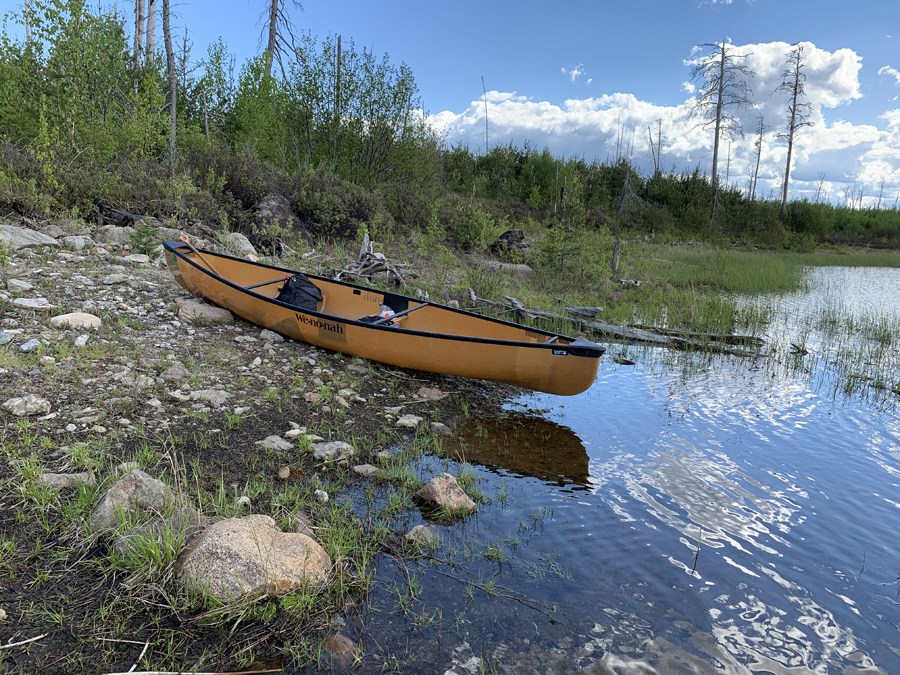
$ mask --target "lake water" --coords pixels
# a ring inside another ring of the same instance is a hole
[[[368,655],[357,672],[474,673],[774,673],[778,675],[900,673],[900,397],[890,391],[898,375],[894,344],[867,338],[852,344],[835,342],[832,310],[893,327],[900,312],[900,270],[832,268],[810,272],[810,292],[772,299],[777,313],[768,337],[774,356],[754,360],[690,355],[612,345],[594,387],[578,397],[524,396],[510,405],[507,420],[468,421],[445,450],[472,463],[490,502],[464,522],[438,528],[443,541],[433,555],[447,563],[381,561],[368,602],[349,618],[346,631],[362,643]],[[402,600],[411,580],[421,582],[414,598]],[[791,342],[810,350],[809,356],[790,355]],[[627,355],[636,366],[615,365],[612,356]],[[439,459],[424,462],[425,474],[439,469]],[[860,363],[841,354],[852,346]]]

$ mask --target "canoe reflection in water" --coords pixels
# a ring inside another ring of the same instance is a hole
[[[549,484],[576,490],[585,490],[590,488],[588,453],[580,438],[569,428],[542,418],[523,415],[513,415],[502,419],[469,419],[464,425],[457,427],[445,443],[446,454],[454,459],[484,466],[494,470],[502,470],[523,476],[537,478]]]

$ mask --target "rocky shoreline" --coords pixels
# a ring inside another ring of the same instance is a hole
[[[0,392],[3,451],[0,456],[0,520],[0,544],[9,555],[0,568],[0,630],[8,643],[42,632],[41,623],[22,607],[49,594],[37,580],[48,575],[71,589],[100,584],[93,610],[108,604],[123,576],[152,597],[178,595],[178,610],[159,613],[133,608],[128,617],[137,634],[159,624],[175,624],[200,643],[221,639],[208,628],[198,629],[184,617],[209,611],[240,612],[262,599],[273,607],[279,627],[296,618],[287,607],[298,594],[308,606],[301,632],[348,647],[331,622],[347,592],[365,582],[346,568],[358,553],[413,552],[434,545],[433,520],[462,518],[477,509],[477,488],[465,484],[474,502],[449,472],[420,477],[411,468],[422,451],[440,452],[440,439],[472,400],[489,409],[486,392],[506,392],[506,388],[406,371],[335,354],[293,341],[233,317],[229,312],[188,297],[162,264],[157,249],[134,253],[135,229],[127,227],[37,230],[0,224],[6,255],[0,270]],[[21,651],[0,652],[0,664],[25,673],[65,653],[70,665],[103,653],[110,669],[133,657],[57,631]],[[189,237],[197,247],[226,246],[237,255],[256,256],[250,243],[237,235],[219,243],[203,239],[201,231],[159,231],[159,238]],[[363,524],[346,493],[380,493],[385,512]],[[60,546],[50,565],[28,554],[28,544],[39,536]],[[219,645],[217,665],[242,663],[227,645]],[[117,632],[81,615],[100,635]],[[198,663],[186,642],[181,663]],[[93,560],[90,572],[73,561]],[[64,561],[65,576],[53,571]],[[266,646],[278,654],[278,640]]]

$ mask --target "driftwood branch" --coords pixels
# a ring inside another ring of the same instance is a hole
[[[477,297],[471,287],[468,294],[473,305],[483,305],[498,309],[514,311],[520,318],[567,321],[579,327],[590,331],[605,338],[632,344],[644,344],[684,350],[694,349],[738,356],[754,356],[758,354],[739,347],[738,345],[751,345],[759,348],[765,343],[756,337],[728,335],[720,336],[697,333],[681,332],[670,329],[618,326],[601,321],[584,319],[585,310],[596,310],[595,317],[603,308],[591,308],[569,307],[566,311],[573,316],[566,316],[553,312],[530,310],[520,301],[509,296],[503,296],[507,304],[494,302]]]
[[[35,637],[23,640],[18,642],[0,645],[0,650],[7,649],[31,643],[39,640],[47,636],[49,634],[45,633]]]
[[[365,234],[357,261],[337,272],[334,277],[335,281],[345,279],[355,281],[365,280],[371,282],[374,276],[381,273],[385,273],[388,279],[403,287],[406,287],[406,280],[398,269],[410,266],[405,264],[391,263],[383,254],[373,252],[374,242],[370,242],[368,234]]]

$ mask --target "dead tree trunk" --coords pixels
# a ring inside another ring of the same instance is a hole
[[[176,160],[176,133],[177,111],[177,73],[174,50],[172,45],[170,21],[170,0],[163,0],[163,29],[166,54],[167,74],[169,92],[168,101],[170,117],[170,136],[168,142],[170,169],[174,172]]]

